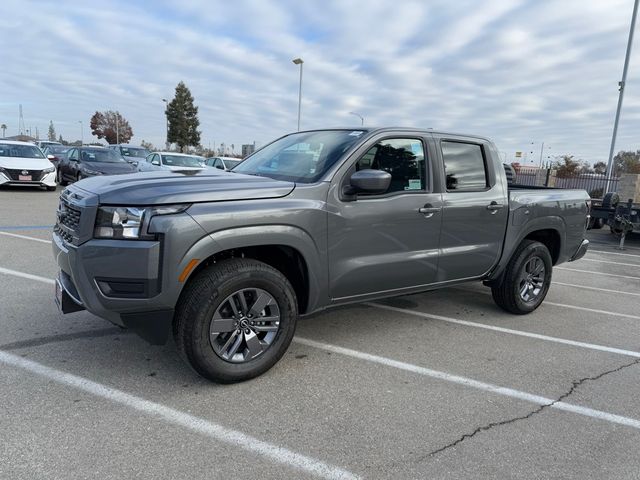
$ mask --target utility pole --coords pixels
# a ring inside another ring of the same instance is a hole
[[[116,144],[119,145],[119,112],[117,111],[115,112],[116,118]]]
[[[619,120],[621,112],[628,69],[634,34],[635,26],[639,3],[639,0],[635,0],[632,16],[624,65],[623,69],[622,80],[618,83],[619,87],[619,96],[613,130],[611,143],[607,167],[606,174],[606,183],[604,192],[605,194],[609,191],[611,177],[613,173],[613,160]]]
[[[297,131],[300,131],[301,113],[302,86],[303,70],[303,65],[304,61],[300,58],[292,59],[292,62],[300,67],[299,88],[298,114],[297,125]]]

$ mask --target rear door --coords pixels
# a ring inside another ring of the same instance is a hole
[[[490,143],[481,139],[433,134],[437,152],[444,170],[443,213],[438,276],[438,281],[450,281],[481,276],[491,269],[500,258],[508,216],[507,194],[506,187],[495,169],[495,164],[492,159],[493,149]]]
[[[441,194],[434,192],[431,162],[425,137],[412,133],[385,134],[370,139],[335,176],[328,197],[328,246],[330,285],[330,293],[333,300],[341,301],[352,298],[362,298],[375,293],[400,291],[432,283],[436,277],[438,265],[438,248],[441,218]],[[355,198],[343,196],[343,189],[353,172],[365,169],[379,169],[391,174],[391,183],[387,191],[381,194],[358,194]]]

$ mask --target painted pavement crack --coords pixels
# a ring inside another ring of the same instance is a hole
[[[578,380],[574,380],[570,389],[552,402],[540,406],[526,415],[513,418],[497,422],[492,422],[486,425],[476,428],[473,432],[465,434],[454,441],[444,446],[430,452],[419,459],[421,461],[427,458],[432,457],[446,450],[450,449],[482,432],[487,431],[500,426],[528,419],[537,414],[553,406],[558,403],[563,401],[574,393],[579,386],[586,382],[598,380],[607,375],[618,372],[629,367],[640,364],[640,357],[632,362],[620,366],[614,369],[609,370],[592,377],[585,377]]]

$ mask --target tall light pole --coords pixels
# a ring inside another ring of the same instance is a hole
[[[119,112],[117,111],[115,112],[116,118],[116,144],[119,145]]]
[[[302,86],[303,70],[303,60],[300,58],[296,58],[291,61],[300,67],[299,88],[298,114],[297,127],[297,131],[300,131],[301,111]]]
[[[606,183],[604,193],[608,191],[610,182],[610,178],[613,172],[613,159],[617,134],[618,125],[623,101],[625,85],[632,46],[636,20],[639,3],[639,0],[635,0],[627,46],[625,60],[623,69],[622,80],[618,83],[619,87],[619,96],[613,130],[611,143],[607,167],[606,174]]]
[[[364,123],[364,117],[359,114],[355,112],[349,112],[349,113],[358,117],[361,119],[361,124],[363,127]]]
[[[166,121],[166,145],[167,151],[170,147],[169,138],[168,134],[169,128],[169,124],[167,112],[168,108],[168,100],[164,98],[161,100],[165,103],[166,107],[165,111]]]
[[[77,122],[80,124],[81,134],[81,145],[79,146],[82,146],[84,142],[83,141],[83,122],[84,121],[80,120]]]

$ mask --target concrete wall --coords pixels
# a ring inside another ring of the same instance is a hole
[[[624,174],[621,176],[620,183],[618,189],[618,193],[621,203],[626,202],[632,198],[634,203],[640,203],[640,174]]]

